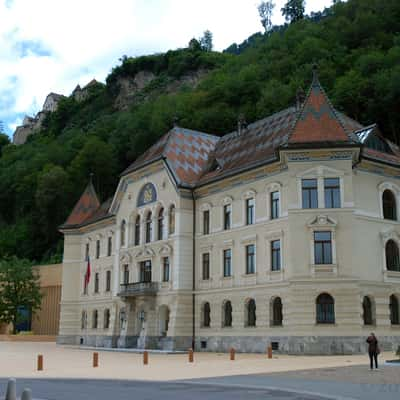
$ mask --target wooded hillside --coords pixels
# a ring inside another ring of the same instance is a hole
[[[400,2],[396,0],[350,0],[345,3],[340,2],[321,13],[282,27],[275,27],[270,33],[255,35],[242,46],[231,46],[229,52],[220,53],[208,51],[194,46],[161,54],[135,58],[123,57],[107,78],[105,84],[93,85],[89,98],[79,103],[70,97],[60,103],[58,111],[48,117],[42,130],[29,138],[28,142],[21,146],[7,145],[0,147],[0,257],[7,254],[42,262],[58,260],[62,252],[62,237],[56,229],[65,219],[87,183],[90,172],[94,173],[95,186],[103,200],[113,194],[118,181],[118,174],[162,135],[168,131],[177,117],[180,126],[220,135],[235,129],[239,113],[244,115],[249,123],[295,103],[295,94],[300,85],[306,90],[310,82],[312,63],[318,62],[320,80],[335,106],[363,124],[377,122],[387,138],[400,143]],[[122,91],[129,90],[135,82],[136,88],[121,100]],[[141,73],[143,77],[138,84],[137,76]]]

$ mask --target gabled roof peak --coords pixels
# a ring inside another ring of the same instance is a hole
[[[100,207],[100,203],[92,182],[92,174],[91,174],[89,182],[81,196],[67,220],[63,226],[64,227],[80,225],[93,215],[96,210]]]
[[[297,119],[289,136],[288,144],[300,144],[322,142],[354,143],[355,141],[347,132],[343,124],[339,115],[334,108],[320,83],[318,75],[318,69],[315,63],[312,68],[313,72],[313,77],[311,85],[305,100],[298,114]]]

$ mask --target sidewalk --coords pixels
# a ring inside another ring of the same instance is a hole
[[[236,354],[236,361],[229,361],[229,354],[213,353],[195,353],[195,363],[188,363],[188,354],[149,354],[149,365],[143,365],[143,355],[133,353],[121,353],[97,350],[99,354],[99,368],[92,368],[92,361],[93,351],[76,348],[58,346],[53,343],[14,343],[0,342],[0,377],[55,378],[150,380],[164,381],[257,374],[267,374],[288,371],[296,371],[357,365],[367,365],[367,355],[343,356],[295,356],[279,355],[270,360],[261,354]],[[37,355],[42,354],[44,358],[44,371],[36,371]],[[394,354],[388,353],[380,356],[381,361],[386,358],[392,359]],[[387,367],[394,368],[400,373],[400,367]]]

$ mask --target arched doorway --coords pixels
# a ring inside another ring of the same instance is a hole
[[[163,305],[159,307],[159,332],[160,336],[167,336],[170,316],[170,311],[168,306],[164,305]]]

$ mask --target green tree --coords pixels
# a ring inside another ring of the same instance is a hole
[[[204,30],[203,36],[204,37],[200,38],[200,44],[202,49],[206,51],[212,51],[213,47],[213,35],[211,31],[207,30],[205,32]]]
[[[7,145],[10,144],[10,140],[8,136],[4,133],[1,133],[1,125],[0,128],[0,157],[2,153],[2,148]]]
[[[196,51],[200,51],[201,50],[201,46],[200,42],[196,38],[192,38],[189,42],[188,46],[190,50]]]
[[[282,14],[285,18],[285,20],[291,23],[295,22],[304,18],[305,8],[305,0],[288,0],[284,6],[281,10]]]
[[[59,225],[64,222],[66,215],[66,205],[70,203],[69,200],[71,196],[71,189],[68,175],[62,167],[50,164],[45,166],[42,172],[38,175],[37,182],[37,187],[35,195],[36,209],[38,213],[39,228],[46,243],[50,246]]]
[[[20,312],[22,307],[32,313],[40,309],[42,296],[40,291],[39,276],[33,271],[31,262],[25,259],[19,259],[14,256],[7,258],[3,258],[0,262],[0,321],[8,324],[13,323],[13,334],[17,334],[17,327],[18,323],[23,322],[23,317]]]
[[[266,0],[268,1],[263,1],[258,5],[258,9],[259,15],[261,19],[261,23],[264,28],[265,32],[268,32],[272,27],[272,16],[273,10],[275,7],[275,3],[271,0]]]

